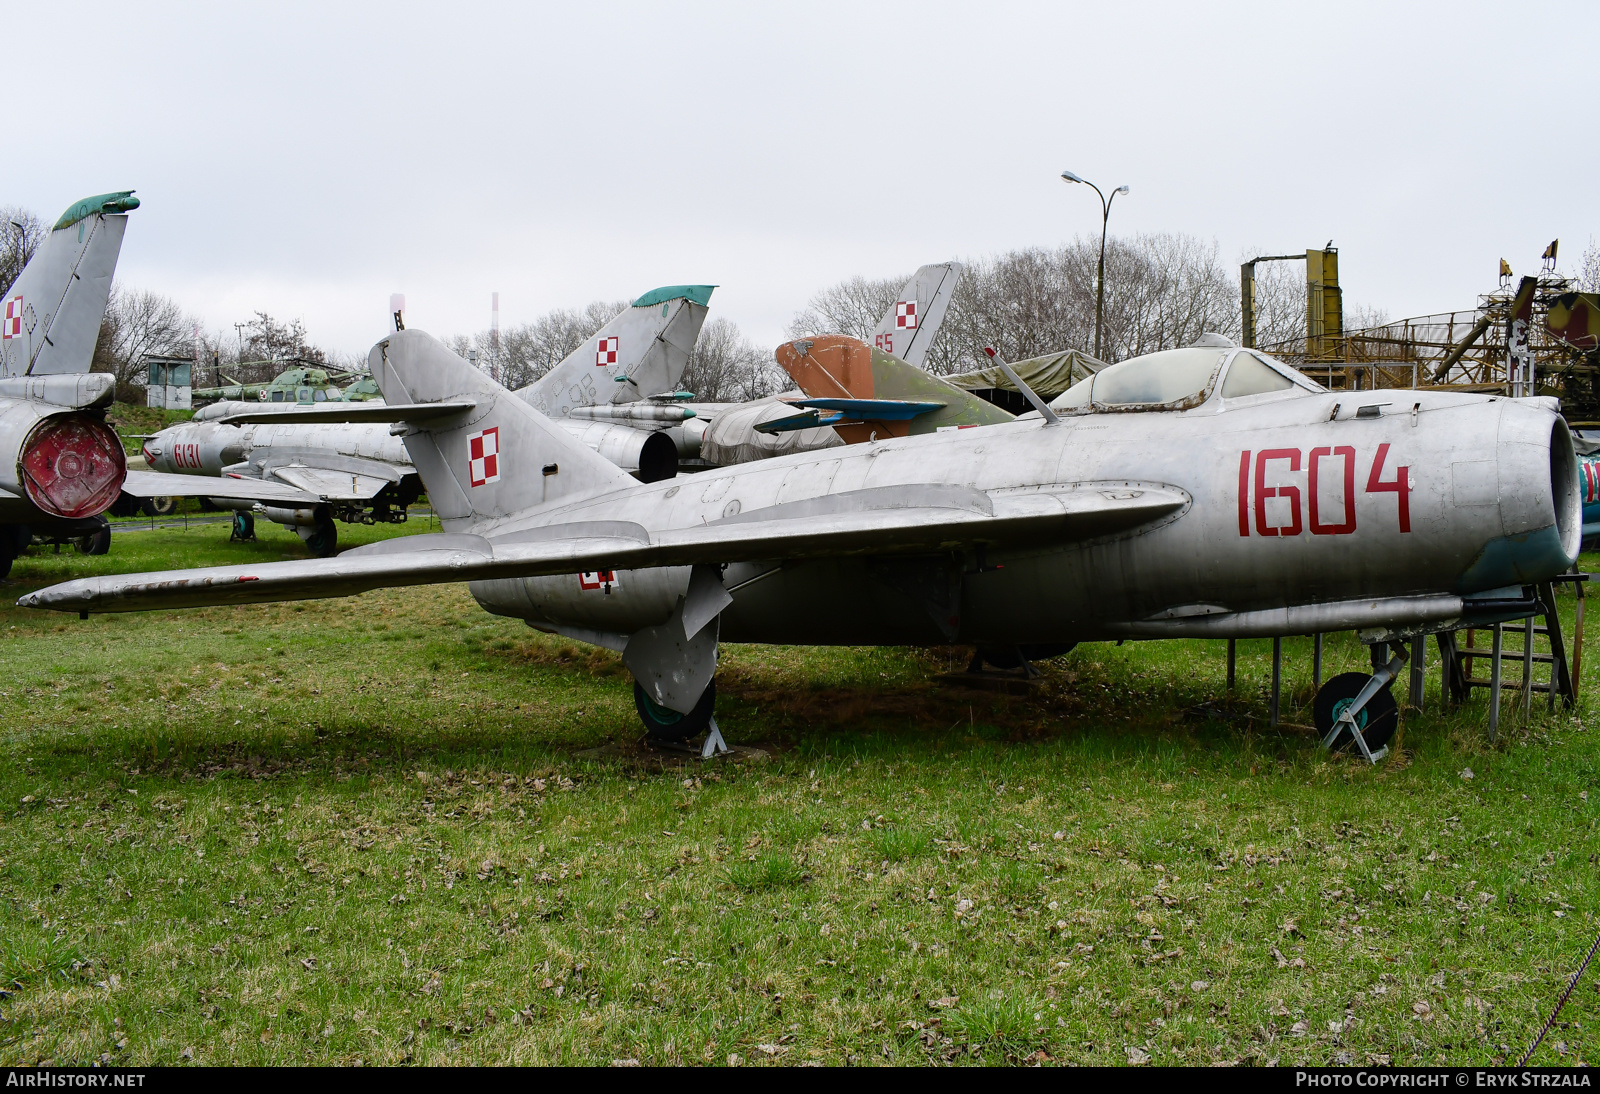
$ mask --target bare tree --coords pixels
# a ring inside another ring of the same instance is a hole
[[[680,383],[681,388],[694,392],[698,400],[708,402],[736,402],[760,399],[787,387],[787,377],[777,365],[771,352],[757,347],[743,336],[736,324],[724,318],[715,318],[703,326]]]
[[[938,375],[987,366],[986,346],[1008,359],[1019,360],[1070,349],[1093,352],[1099,238],[1079,238],[1058,248],[1031,248],[967,262],[967,272],[955,290],[940,335],[932,344],[925,366]],[[1150,234],[1107,241],[1103,353],[1109,360],[1184,345],[1207,331],[1238,335],[1237,295],[1233,280],[1218,260],[1216,244],[1180,234]],[[788,326],[791,337],[832,332],[867,338],[906,279],[854,277],[817,294]]]
[[[0,295],[4,294],[15,281],[47,234],[47,229],[35,214],[18,206],[0,207]]]
[[[144,358],[148,355],[192,356],[194,349],[194,323],[175,300],[154,292],[128,289],[114,285],[102,320],[92,366],[94,371],[114,374],[119,386],[144,383]]]
[[[788,328],[790,338],[803,338],[826,334],[840,334],[864,340],[869,339],[884,313],[897,302],[899,290],[910,279],[907,275],[902,277],[870,279],[857,276],[820,291],[812,297],[805,309],[795,315]]]
[[[477,350],[479,368],[498,374],[501,383],[512,389],[521,387],[539,378],[578,348],[606,324],[629,306],[628,301],[595,301],[581,309],[555,309],[528,323],[500,331],[498,351],[493,347],[490,330],[481,331],[470,337],[458,335],[446,341],[452,349],[464,358],[469,350]]]
[[[1591,237],[1583,255],[1581,272],[1579,276],[1579,286],[1583,291],[1592,292],[1600,292],[1600,245]]]

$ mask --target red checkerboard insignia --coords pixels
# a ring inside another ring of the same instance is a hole
[[[598,340],[595,363],[597,367],[602,367],[617,364],[619,340],[617,336],[603,337]]]
[[[8,339],[20,336],[21,332],[24,307],[23,295],[19,294],[6,301],[3,328],[0,328],[0,339]]]
[[[917,327],[917,304],[915,300],[896,302],[895,320],[897,329],[913,329]]]
[[[585,590],[591,590],[605,588],[608,593],[611,588],[621,587],[614,571],[597,571],[580,573],[580,587]]]
[[[498,426],[468,436],[470,486],[475,487],[482,486],[499,481],[498,463],[499,449]]]

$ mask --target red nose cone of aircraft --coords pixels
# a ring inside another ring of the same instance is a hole
[[[84,416],[70,415],[46,420],[37,428],[29,440],[20,463],[26,492],[32,502],[47,513],[66,518],[80,518],[99,514],[108,508],[119,492],[126,475],[126,459],[118,435],[104,423]]]

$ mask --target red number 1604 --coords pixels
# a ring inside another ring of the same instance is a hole
[[[1297,536],[1308,526],[1312,535],[1344,535],[1356,532],[1355,481],[1356,451],[1352,446],[1313,447],[1306,456],[1305,521],[1302,525],[1301,487],[1279,482],[1269,485],[1267,478],[1302,470],[1302,450],[1291,448],[1241,451],[1238,478],[1238,519],[1240,536],[1248,537],[1252,530],[1252,512],[1255,534],[1265,537]],[[1409,495],[1412,490],[1408,466],[1397,466],[1394,479],[1386,482],[1382,477],[1390,445],[1379,444],[1366,482],[1366,493],[1394,493],[1397,498],[1399,532],[1410,533]],[[1342,474],[1342,510],[1334,520],[1320,510],[1319,477],[1329,473]],[[1269,521],[1266,502],[1274,497],[1288,502],[1288,524],[1276,525]],[[1336,473],[1322,465],[1336,461],[1341,465]]]

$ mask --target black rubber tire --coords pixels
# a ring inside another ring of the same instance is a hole
[[[634,686],[636,709],[650,739],[667,742],[680,742],[691,738],[707,730],[714,711],[716,695],[714,678],[702,694],[693,711],[683,714],[657,705],[636,680]]]
[[[309,535],[303,537],[307,547],[313,556],[323,558],[333,557],[337,552],[337,524],[330,519],[314,527]]]
[[[146,498],[142,507],[146,516],[153,517],[167,517],[176,511],[178,499],[168,496]]]
[[[1340,713],[1371,680],[1371,674],[1352,672],[1338,675],[1327,681],[1316,695],[1313,706],[1313,721],[1320,735],[1325,738],[1332,729]],[[1387,685],[1370,699],[1356,719],[1369,750],[1376,751],[1389,743],[1398,727],[1398,705]],[[1354,747],[1353,736],[1345,729],[1332,744],[1330,751],[1338,752]]]
[[[110,549],[112,532],[109,520],[103,515],[95,518],[100,526],[94,531],[73,539],[74,548],[78,553],[94,556],[107,554]]]
[[[113,503],[108,511],[111,516],[123,518],[133,517],[139,514],[144,500],[124,492],[120,492],[118,497]]]
[[[232,530],[230,539],[241,541],[248,541],[255,538],[253,514],[241,511],[235,511],[232,520]]]

